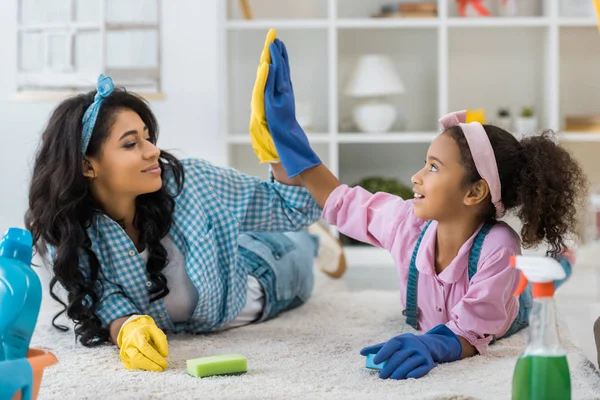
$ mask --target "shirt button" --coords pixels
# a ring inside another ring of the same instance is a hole
[[[438,312],[442,312],[442,308],[438,306],[436,309]]]
[[[151,287],[152,286],[152,282],[151,281],[147,281],[146,284],[147,287]]]
[[[135,251],[134,250],[130,250],[129,253],[130,256],[134,256],[135,255]]]
[[[165,315],[165,314],[161,312],[160,314],[159,312],[159,317],[163,318]]]

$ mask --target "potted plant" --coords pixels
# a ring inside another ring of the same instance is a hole
[[[515,130],[518,134],[527,136],[534,135],[537,131],[538,127],[538,123],[537,118],[534,113],[534,109],[531,107],[523,107],[519,116],[515,122]]]
[[[498,111],[497,116],[496,125],[501,128],[507,131],[511,132],[512,130],[512,122],[510,112],[511,111],[507,108],[500,108]]]
[[[384,192],[396,195],[404,199],[411,199],[414,195],[411,187],[407,186],[396,179],[385,178],[381,177],[368,177],[351,186],[359,186],[367,190],[372,193],[380,192]],[[344,235],[340,233],[340,240],[343,245],[368,245],[364,243]]]

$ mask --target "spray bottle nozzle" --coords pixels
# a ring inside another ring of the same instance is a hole
[[[512,256],[510,260],[510,266],[519,269],[521,273],[519,285],[515,291],[515,295],[520,295],[525,289],[530,281],[533,285],[533,297],[552,297],[554,294],[554,281],[563,279],[567,276],[565,271],[558,261],[549,257],[523,256]]]

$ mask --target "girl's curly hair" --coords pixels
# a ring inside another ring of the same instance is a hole
[[[577,210],[584,204],[588,188],[588,181],[580,166],[567,150],[557,144],[552,131],[545,131],[541,135],[524,138],[520,141],[507,131],[492,125],[483,125],[492,146],[496,160],[501,184],[501,197],[506,210],[515,210],[517,216],[523,224],[521,231],[521,237],[524,248],[534,247],[545,241],[550,245],[547,255],[556,255],[566,250],[566,241],[569,235],[577,235]],[[460,126],[454,126],[445,131],[458,143],[462,161],[466,169],[465,184],[470,184],[482,179],[477,171],[466,139]],[[493,220],[495,216],[495,209],[490,199],[484,215],[484,220]]]

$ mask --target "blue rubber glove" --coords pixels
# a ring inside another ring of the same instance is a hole
[[[270,45],[270,51],[272,64],[269,64],[269,72],[265,88],[265,104],[266,120],[280,160],[289,177],[293,177],[305,170],[321,164],[321,160],[312,149],[305,133],[298,123],[295,116],[295,105],[293,89],[290,74],[289,62],[286,47],[279,39],[275,39]]]
[[[425,375],[439,363],[456,361],[460,359],[462,352],[462,345],[457,336],[446,325],[439,325],[422,335],[416,335],[408,333],[397,336],[384,343],[367,347],[361,350],[360,355],[377,354],[373,360],[374,364],[386,363],[380,372],[379,377],[383,379],[391,378],[396,380],[412,378],[416,379]]]
[[[572,262],[571,264],[572,259],[567,255],[565,254],[561,254],[563,255],[558,255],[556,258],[559,262],[563,268],[566,274],[565,278],[561,280],[555,280],[554,282],[555,286],[555,290],[557,289],[564,283],[569,279],[572,273]]]

